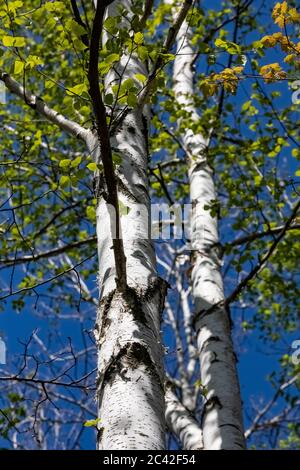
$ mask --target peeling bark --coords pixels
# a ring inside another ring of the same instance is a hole
[[[196,324],[197,340],[200,363],[202,384],[208,391],[202,417],[204,449],[241,449],[245,448],[240,394],[236,368],[236,359],[233,349],[228,311],[224,308],[218,308],[206,315],[206,310],[218,302],[224,300],[223,281],[221,271],[221,260],[219,256],[218,247],[219,242],[217,217],[212,217],[209,210],[204,210],[204,206],[208,206],[217,198],[213,178],[213,171],[209,164],[206,154],[207,143],[203,135],[195,134],[188,128],[182,137],[188,155],[190,155],[189,164],[190,195],[193,208],[191,219],[192,276],[192,290],[197,317]],[[191,34],[187,22],[183,22],[177,38],[177,49],[181,54],[176,56],[174,67],[174,90],[177,101],[190,113],[192,119],[196,121],[199,117],[192,103],[193,87],[193,73],[192,69],[193,53],[191,45]]]

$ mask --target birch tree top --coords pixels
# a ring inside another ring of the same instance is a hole
[[[162,360],[152,343],[159,342],[158,319],[163,293],[152,304],[149,279],[162,277],[169,287],[162,322],[167,384],[165,388],[169,447],[201,449],[202,424],[211,392],[200,374],[201,351],[205,345],[205,327],[198,327],[203,308],[197,309],[194,266],[198,255],[207,256],[205,243],[193,251],[189,224],[184,215],[174,215],[174,203],[181,209],[192,201],[204,171],[209,175],[201,195],[205,210],[216,234],[209,255],[217,267],[225,291],[205,308],[205,315],[220,307],[228,317],[237,354],[247,442],[254,448],[299,448],[299,346],[300,169],[299,115],[300,111],[300,14],[295,1],[262,2],[258,0],[202,1],[141,0],[103,3],[102,28],[95,27],[95,1],[0,0],[0,287],[0,337],[5,343],[7,365],[0,364],[0,431],[2,447],[23,448],[75,448],[94,448],[94,428],[103,429],[95,407],[97,360],[93,330],[99,298],[107,299],[115,287],[121,293],[139,286],[156,328],[147,348],[154,352],[150,359],[157,367],[153,388],[163,383]],[[152,243],[126,245],[126,235],[135,230],[132,203],[163,204],[166,221],[152,220],[153,226],[163,230],[161,238],[154,240],[157,268],[156,272]],[[111,235],[101,201],[110,202],[124,231],[124,241],[99,241],[100,232]],[[200,171],[192,188],[193,170]],[[115,270],[107,281],[107,268]],[[127,326],[133,335],[137,324]],[[128,151],[136,158],[127,160]],[[170,231],[167,218],[173,218]],[[176,237],[183,225],[186,230]]]

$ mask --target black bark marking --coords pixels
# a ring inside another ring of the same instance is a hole
[[[134,127],[133,126],[129,126],[128,128],[128,132],[133,135],[137,134],[136,133],[136,131]]]
[[[220,409],[224,408],[223,407],[218,396],[213,396],[207,400],[204,404],[204,405],[201,417],[201,427],[203,427],[203,421],[205,416],[207,412],[212,410],[213,408],[217,407]]]

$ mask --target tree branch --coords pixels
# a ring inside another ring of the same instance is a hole
[[[292,223],[296,217],[298,212],[300,208],[300,199],[294,207],[289,217],[277,237],[273,242],[271,246],[265,255],[261,258],[259,262],[250,273],[246,276],[226,299],[221,301],[214,304],[210,307],[206,309],[196,313],[192,323],[195,325],[198,319],[204,315],[212,313],[219,308],[228,308],[232,302],[234,302],[252,279],[256,278],[255,277],[264,266],[273,254],[281,240],[283,239],[286,233],[289,229]]]
[[[143,106],[148,98],[152,91],[155,79],[159,70],[164,64],[164,60],[161,54],[165,54],[169,52],[174,43],[176,39],[177,34],[182,24],[185,19],[190,8],[194,0],[185,0],[176,18],[174,23],[169,30],[161,51],[154,63],[152,70],[146,83],[144,88],[140,94],[138,102],[139,106]]]
[[[39,97],[32,94],[6,72],[0,71],[0,80],[3,81],[7,89],[19,97],[30,107],[45,117],[49,121],[55,124],[62,130],[73,136],[82,140],[86,142],[90,131],[84,128],[77,123],[65,117],[56,111],[48,107],[43,100]]]
[[[231,246],[229,247],[242,245],[257,240],[255,239],[260,239],[270,235],[275,235],[279,233],[283,230],[284,226],[277,226],[279,227],[270,228],[267,230],[259,232],[252,233],[236,239],[231,242],[227,243],[226,242],[226,246]],[[300,230],[300,224],[294,224],[288,227],[288,231],[296,230]]]
[[[82,26],[85,30],[87,30],[87,26],[86,25],[81,18],[79,10],[77,6],[77,4],[76,0],[69,0],[71,1],[71,5],[74,16],[74,18],[78,25]],[[89,35],[85,34],[81,36],[81,40],[84,45],[88,48],[89,46],[89,41],[88,36]]]
[[[154,0],[146,0],[145,6],[144,10],[143,15],[140,20],[140,29],[142,30],[145,26],[147,20],[151,14],[154,4]]]
[[[202,431],[199,424],[188,409],[184,407],[176,395],[172,390],[170,386],[167,385],[165,397],[166,403],[166,421],[169,428],[179,439],[182,444],[183,449],[188,450],[203,450]]]
[[[83,264],[87,261],[91,259],[94,255],[92,255],[82,261],[58,274],[52,277],[53,278],[46,279],[42,281],[31,286],[25,287],[15,291],[11,291],[7,294],[4,295],[0,297],[0,301],[8,298],[15,295],[32,290],[34,290],[39,287],[42,286],[59,278],[62,276],[71,272]]]
[[[96,123],[97,135],[100,147],[105,179],[107,188],[107,196],[106,201],[114,208],[115,214],[115,220],[111,221],[111,225],[116,223],[116,237],[112,240],[115,264],[116,272],[116,286],[121,290],[125,290],[127,285],[126,262],[122,238],[119,238],[120,234],[120,219],[118,198],[117,183],[113,164],[109,133],[106,118],[106,109],[103,102],[99,84],[100,81],[98,69],[100,40],[103,26],[103,21],[106,5],[112,2],[108,1],[104,2],[98,0],[91,33],[89,66],[88,71],[89,91],[92,101]]]
[[[97,236],[92,236],[92,237],[74,242],[68,244],[54,249],[32,255],[25,256],[18,258],[9,258],[0,260],[0,266],[5,267],[15,266],[16,265],[47,258],[57,256],[75,248],[78,248],[85,245],[95,245],[96,248]]]
[[[226,306],[229,306],[239,295],[244,289],[251,280],[256,276],[266,263],[272,255],[276,249],[278,245],[285,235],[291,225],[297,214],[299,210],[300,206],[300,200],[299,200],[292,211],[290,216],[283,227],[278,236],[274,241],[271,246],[267,253],[262,257],[260,261],[256,266],[241,282],[227,298],[225,302]]]

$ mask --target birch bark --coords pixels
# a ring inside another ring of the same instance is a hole
[[[202,433],[199,423],[194,418],[188,409],[184,407],[170,387],[167,387],[165,396],[166,400],[166,420],[169,428],[179,439],[184,450],[203,450]]]
[[[163,352],[160,335],[160,323],[166,287],[164,282],[157,276],[154,248],[149,234],[148,219],[150,212],[150,203],[147,172],[148,159],[147,146],[147,119],[145,109],[137,108],[126,113],[125,117],[111,137],[111,147],[113,152],[121,158],[121,163],[116,170],[119,200],[128,213],[121,216],[121,223],[127,271],[127,289],[123,292],[117,291],[115,281],[115,269],[112,249],[112,235],[109,224],[111,208],[105,202],[105,187],[99,200],[97,210],[97,229],[99,264],[100,305],[95,330],[95,334],[99,350],[97,391],[99,407],[98,449],[131,449],[160,450],[165,448],[164,387]],[[105,81],[106,94],[112,85],[117,83],[121,73],[123,80],[134,77],[137,72],[147,76],[147,69],[134,53],[131,57],[124,53],[114,71],[108,74]],[[106,10],[109,17],[118,15],[117,6],[123,6],[128,12],[121,26],[130,30],[131,0],[114,1]],[[100,159],[96,142],[91,139],[90,148],[96,160]],[[114,113],[120,113],[124,107],[118,106]],[[109,37],[104,35],[103,40],[107,41]]]
[[[182,137],[189,159],[189,168],[190,196],[193,208],[191,219],[192,279],[192,290],[197,318],[196,325],[197,341],[201,373],[201,382],[208,392],[203,410],[202,421],[204,449],[241,449],[245,448],[240,394],[236,368],[236,358],[232,346],[229,316],[224,308],[219,308],[206,315],[206,310],[217,302],[224,300],[223,281],[221,271],[221,262],[217,249],[219,239],[217,218],[211,216],[210,211],[204,210],[204,206],[208,206],[217,198],[213,177],[213,171],[207,159],[205,150],[207,145],[205,138],[199,134],[194,134],[191,129],[186,129]],[[176,56],[174,67],[174,92],[178,103],[190,113],[191,119],[197,121],[199,117],[192,101],[192,97],[194,92],[192,62],[194,56],[191,44],[191,32],[186,21],[182,25],[177,37],[177,52],[181,52]]]

